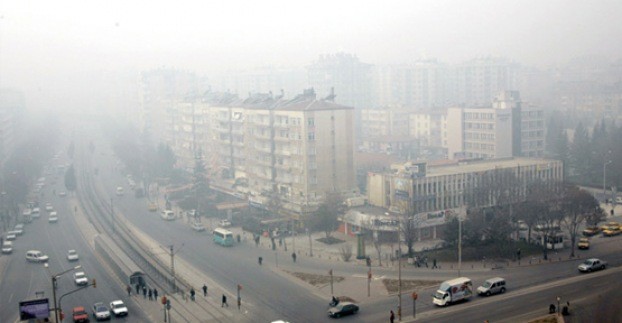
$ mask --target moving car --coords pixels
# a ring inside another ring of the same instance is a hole
[[[580,238],[578,243],[577,245],[578,249],[589,249],[590,245],[589,239],[587,238]]]
[[[156,204],[152,202],[150,204],[149,202],[148,209],[150,212],[154,212],[158,210],[158,208],[157,204]]]
[[[40,216],[40,209],[39,207],[35,207],[34,209],[33,207],[32,214],[31,212],[33,218],[39,218]]]
[[[45,209],[47,212],[51,212],[53,211],[53,207],[51,203],[48,202],[47,204],[46,202]]]
[[[607,262],[596,258],[592,258],[585,260],[583,263],[578,266],[578,270],[581,272],[590,272],[598,270],[603,270],[607,267]]]
[[[14,231],[17,236],[18,234],[18,236],[23,234],[24,225],[20,223],[21,224],[16,224],[14,228],[13,233]]]
[[[115,300],[110,303],[110,308],[113,313],[116,317],[123,316],[127,316],[128,314],[128,310],[122,300]]]
[[[79,272],[75,272],[74,275],[73,274],[75,284],[79,286],[83,286],[88,284],[88,279],[85,273],[81,271]]]
[[[60,197],[66,197],[66,192],[65,191],[61,191],[59,194]]]
[[[31,262],[45,262],[49,260],[49,257],[41,252],[42,251],[34,250],[30,250],[26,252],[26,259]]]
[[[7,232],[5,237],[4,240],[7,241],[12,241],[16,239],[17,234],[14,232],[12,231],[8,231],[10,232]]]
[[[124,188],[120,186],[116,188],[116,195],[119,196],[123,196],[124,194]]]
[[[89,318],[87,313],[84,307],[80,306],[78,306],[73,308],[72,313],[72,318],[74,323],[76,323],[89,322]]]
[[[219,221],[219,227],[220,227],[224,228],[229,227],[231,226],[231,222],[228,220],[224,219]]]
[[[198,232],[206,231],[205,230],[205,228],[201,222],[193,222],[191,225],[192,229]]]
[[[97,321],[110,319],[110,312],[108,308],[102,302],[98,302],[93,305],[93,316]]]
[[[79,260],[79,256],[76,250],[69,250],[67,254],[67,260],[70,261],[75,261]]]
[[[4,241],[2,245],[2,253],[5,254],[11,254],[13,251],[13,245],[12,241]]]
[[[58,219],[57,212],[55,211],[51,212],[50,212],[48,220],[49,223],[57,223],[58,221]]]
[[[505,279],[500,277],[497,277],[486,280],[483,285],[478,287],[477,290],[478,294],[481,295],[489,296],[493,294],[500,293],[504,293],[506,290],[506,284]]]
[[[618,235],[622,233],[619,226],[608,225],[603,231],[603,236],[608,237],[614,236]]]
[[[328,311],[328,315],[331,317],[336,318],[340,317],[357,313],[359,310],[359,306],[350,302],[341,302],[335,306],[330,308]]]

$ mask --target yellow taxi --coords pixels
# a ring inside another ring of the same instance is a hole
[[[618,235],[622,233],[619,226],[606,226],[608,227],[604,230],[603,231],[603,236],[609,237]]]
[[[602,228],[597,226],[592,226],[594,227],[588,227],[582,231],[582,234],[587,237],[593,236],[601,232],[602,230]]]
[[[590,245],[589,239],[587,238],[580,238],[578,243],[577,245],[578,249],[589,249]]]

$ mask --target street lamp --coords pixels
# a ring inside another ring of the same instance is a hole
[[[53,290],[54,312],[55,322],[59,322],[58,310],[57,306],[56,293],[57,279],[62,275],[71,271],[76,270],[81,268],[81,265],[78,265],[74,267],[59,273],[52,275],[51,274],[51,278]],[[48,263],[45,263],[44,266],[49,272],[49,267]]]
[[[560,311],[560,301],[561,299],[558,295],[557,298],[557,313],[559,317]]]

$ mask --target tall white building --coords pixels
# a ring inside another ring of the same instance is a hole
[[[454,97],[451,101],[458,105],[467,106],[479,106],[486,105],[500,92],[513,90],[518,88],[520,67],[519,65],[502,58],[485,57],[487,58],[476,58],[460,64],[455,67],[453,89]]]

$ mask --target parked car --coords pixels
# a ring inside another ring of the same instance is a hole
[[[225,219],[219,221],[219,227],[226,228],[231,226],[231,222],[229,220]]]
[[[84,307],[80,306],[78,306],[73,308],[72,313],[72,318],[74,323],[90,322],[89,321],[89,317]]]
[[[110,312],[108,308],[102,302],[98,302],[93,305],[93,316],[97,321],[110,319]]]
[[[4,241],[2,245],[2,253],[5,254],[11,254],[13,251],[13,245],[12,241]]]
[[[587,237],[593,236],[601,232],[602,231],[600,227],[596,226],[592,226],[594,227],[588,227],[582,231],[582,234]]]
[[[128,314],[128,310],[122,300],[115,300],[110,303],[110,308],[113,313],[116,317],[123,316],[127,316]]]
[[[583,263],[578,266],[578,270],[581,272],[590,272],[598,270],[602,270],[606,268],[607,264],[607,262],[596,258],[592,258],[585,260]]]
[[[41,252],[42,251],[34,250],[30,250],[26,252],[26,259],[31,262],[45,262],[49,260],[49,257]]]
[[[331,308],[328,311],[328,316],[336,318],[340,317],[357,313],[359,310],[359,306],[350,302],[342,302]]]
[[[67,254],[67,260],[70,261],[75,261],[79,260],[79,256],[76,250],[69,250]]]
[[[589,239],[587,238],[580,238],[578,243],[577,245],[578,249],[589,249],[590,245]]]
[[[79,272],[75,272],[74,275],[73,274],[75,284],[79,286],[83,286],[88,284],[88,279],[85,273],[81,271]]]
[[[481,295],[489,296],[493,294],[500,293],[504,293],[506,290],[506,280],[500,277],[496,277],[486,280],[483,285],[478,287],[477,290],[478,294]]]

